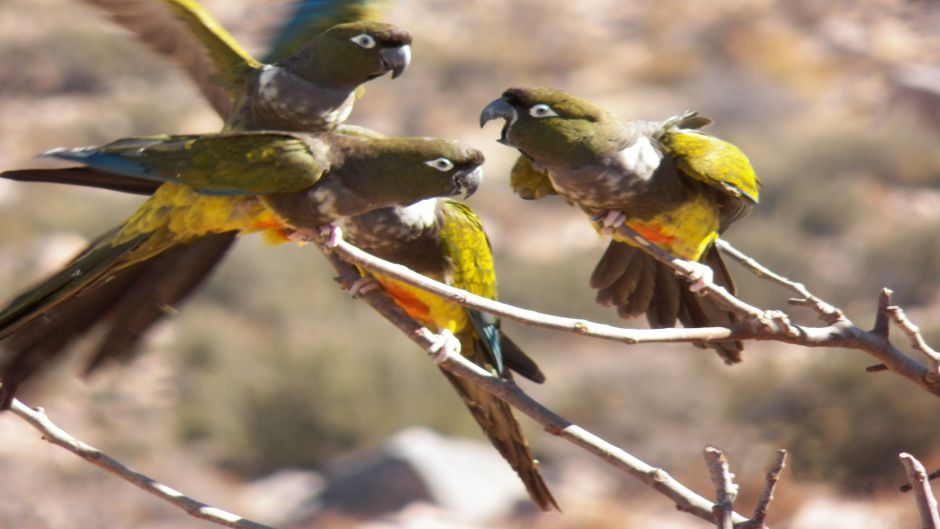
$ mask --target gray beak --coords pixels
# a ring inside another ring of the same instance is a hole
[[[510,123],[516,119],[516,111],[504,98],[500,98],[493,101],[486,106],[481,113],[480,118],[480,124],[481,128],[489,121],[500,118],[506,119]]]
[[[455,181],[458,187],[463,193],[461,199],[465,200],[473,195],[479,187],[482,182],[483,176],[483,170],[482,166],[478,166],[471,170],[458,171],[455,175]]]
[[[405,44],[394,48],[387,48],[380,51],[381,60],[386,68],[392,72],[392,79],[396,78],[401,75],[411,62],[411,52],[410,45]]]

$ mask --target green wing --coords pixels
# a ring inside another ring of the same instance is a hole
[[[248,75],[261,64],[249,56],[206,10],[191,0],[82,0],[105,11],[120,25],[134,34],[145,44],[157,53],[174,61],[184,68],[218,113],[225,119],[232,113],[236,96]]]
[[[72,149],[58,149],[47,152],[44,156],[81,162],[93,168],[138,178],[185,184],[203,193],[223,195],[257,195],[300,191],[314,185],[328,166],[326,159],[327,144],[311,138],[311,143],[322,147],[313,148],[301,137],[286,133],[245,132],[199,135],[166,136],[123,139],[98,148]]]
[[[488,240],[479,219],[467,205],[451,200],[442,200],[440,219],[441,223],[441,236],[444,248],[451,263],[452,285],[478,295],[496,300],[497,291],[495,270]]]
[[[470,208],[461,203],[449,200],[441,200],[440,218],[442,246],[450,264],[450,279],[449,284],[475,294],[492,299],[496,299],[497,292],[495,272],[489,242],[479,219]],[[469,319],[477,334],[489,360],[501,375],[504,371],[504,367],[498,320],[491,315],[468,309]]]
[[[224,83],[225,87],[233,98],[237,97],[249,75],[263,65],[248,54],[226,30],[201,6],[195,0],[160,0],[172,10],[179,20],[185,24],[202,45],[211,58],[215,70]]]
[[[533,200],[542,198],[546,196],[557,194],[547,174],[540,171],[533,167],[531,161],[523,155],[520,155],[512,168],[510,176],[510,184],[514,192],[520,197],[527,200]]]
[[[681,171],[690,177],[717,188],[734,197],[743,199],[751,203],[758,203],[760,182],[746,155],[733,144],[703,133],[687,129],[672,128],[666,130],[659,140],[664,152],[672,157]]]

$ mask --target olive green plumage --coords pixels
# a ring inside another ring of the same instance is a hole
[[[411,205],[380,209],[341,221],[346,238],[353,244],[380,257],[402,264],[427,276],[484,297],[495,299],[497,295],[496,274],[488,240],[479,219],[467,205],[445,199],[431,199]],[[415,319],[437,332],[446,330],[454,333],[461,345],[461,354],[495,375],[511,380],[510,369],[531,380],[542,382],[545,378],[536,364],[502,332],[497,318],[461,306],[387,277],[374,276],[393,299]],[[544,511],[559,508],[540,473],[534,457],[509,406],[505,402],[462,379],[442,370],[490,441],[520,477],[534,502]]]
[[[549,88],[513,88],[488,105],[481,115],[481,125],[492,119],[506,119],[499,141],[521,152],[510,179],[514,190],[524,199],[538,198],[556,193],[595,219],[611,212],[623,212],[625,223],[653,243],[678,257],[702,262],[714,270],[716,282],[734,291],[733,283],[712,243],[732,222],[746,215],[758,199],[759,182],[746,156],[734,145],[698,131],[711,120],[690,112],[661,121],[622,121],[592,102]],[[599,303],[616,306],[619,314],[627,319],[645,313],[652,327],[671,327],[678,321],[687,326],[733,326],[737,316],[718,307],[711,299],[698,297],[667,268],[617,233],[592,275],[590,284],[597,289]],[[740,361],[740,342],[710,343],[729,363]]]
[[[344,0],[317,3],[314,9],[304,6],[290,45],[278,46],[265,65],[249,56],[200,4],[192,0],[84,0],[107,11],[121,25],[139,37],[148,46],[182,66],[223,119],[228,130],[255,130],[274,129],[309,132],[334,129],[346,119],[365,82],[389,71],[396,77],[407,66],[410,54],[408,33],[375,21],[378,2]],[[55,356],[75,338],[97,326],[103,331],[94,356],[101,358],[132,358],[150,327],[178,309],[183,300],[202,285],[235,241],[236,232],[209,233],[180,244],[125,271],[120,280],[57,308],[47,319],[56,322],[54,326],[38,324],[7,341],[6,346],[36,359]],[[28,181],[48,181],[92,186],[142,194],[153,194],[161,183],[83,168],[54,171],[17,171],[5,176]],[[329,76],[338,71],[337,62],[347,58],[352,66],[335,79]],[[345,24],[315,38],[323,29],[338,22]]]
[[[171,59],[183,67],[227,124],[227,128],[314,131],[330,128],[345,120],[360,92],[361,84],[389,72],[398,77],[410,62],[410,36],[406,31],[378,21],[374,9],[344,9],[340,6],[319,16],[311,16],[304,30],[296,33],[291,44],[279,47],[279,53],[269,55],[270,64],[264,64],[250,56],[223,27],[195,0],[84,0],[108,12],[121,25],[158,53]],[[333,21],[344,23],[333,27],[323,27]],[[357,15],[368,16],[362,19],[350,18]]]
[[[188,254],[182,248],[196,240],[218,241],[209,235],[218,235],[224,248],[233,232],[265,232],[272,240],[294,240],[295,234],[304,238],[325,223],[395,204],[406,204],[436,196],[466,196],[473,193],[481,182],[483,157],[479,151],[448,140],[421,138],[372,139],[332,133],[239,132],[202,135],[131,138],[94,148],[49,150],[45,156],[83,162],[91,169],[83,173],[65,169],[65,179],[93,173],[95,182],[101,182],[110,171],[123,177],[166,182],[119,227],[97,240],[61,272],[24,293],[0,313],[0,340],[11,339],[0,356],[0,403],[7,405],[18,387],[66,346],[70,339],[95,323],[90,314],[108,321],[112,309],[125,306],[122,300],[130,296],[142,303],[128,308],[152,319],[159,316],[149,309],[154,300],[140,298],[140,292],[155,294],[147,289],[110,290],[108,284],[134,285],[137,277],[148,277],[147,268],[164,254],[181,259]],[[109,332],[107,339],[123,344],[133,343],[140,328],[133,326],[124,334]],[[106,359],[102,353],[128,355],[129,351],[115,351],[106,340],[91,365],[96,366]],[[55,170],[34,170],[44,172],[43,180],[56,181]],[[71,331],[64,337],[54,332],[63,327]],[[183,280],[179,288],[192,288],[191,280]],[[178,275],[176,270],[162,270],[169,278]],[[84,307],[89,311],[76,311],[73,307]],[[108,294],[102,299],[99,288]]]

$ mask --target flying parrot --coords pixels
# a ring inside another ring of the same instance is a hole
[[[347,118],[362,90],[361,84],[390,72],[396,78],[407,68],[411,57],[411,35],[406,31],[378,21],[381,3],[350,0],[309,0],[296,3],[293,15],[276,35],[272,51],[263,64],[249,55],[225,29],[195,0],[83,0],[105,10],[121,25],[158,53],[172,59],[183,67],[226,123],[226,128],[313,131],[330,129]]]
[[[522,153],[512,172],[511,185],[522,198],[538,198],[555,193],[589,214],[599,231],[608,232],[624,223],[653,244],[682,259],[696,263],[696,275],[702,278],[713,276],[715,282],[734,292],[733,282],[713,242],[733,222],[747,215],[758,200],[760,183],[747,157],[736,146],[700,131],[711,120],[690,112],[658,122],[620,120],[591,102],[557,90],[545,88],[511,88],[483,109],[480,124],[499,118],[506,120],[499,141]],[[632,318],[645,313],[651,327],[673,327],[677,320],[686,326],[728,326],[737,321],[736,315],[719,307],[714,301],[691,292],[688,282],[676,277],[675,272],[614,231],[614,238],[591,275],[591,286],[597,290],[599,303],[616,306],[621,317]],[[728,364],[741,361],[742,345],[739,341],[709,342]]]
[[[252,58],[199,4],[191,0],[85,0],[110,12],[120,24],[132,31],[156,51],[177,61],[185,68],[226,123],[226,130],[255,130],[276,129],[300,132],[331,130],[345,120],[364,83],[390,71],[397,77],[410,62],[410,36],[404,31],[376,21],[384,2],[356,0],[307,0],[296,4],[294,16],[284,25],[294,27],[294,37],[275,46],[280,55],[270,57],[270,64],[262,64]],[[71,331],[63,335],[37,322],[27,339],[7,340],[7,348],[31,353],[37,363],[66,347],[71,339],[97,326],[104,330],[96,357],[131,357],[150,328],[167,315],[204,282],[235,242],[235,231],[197,236],[135,266],[135,275],[126,274],[122,289],[98,289],[95,304],[74,300],[55,309],[58,328],[68,327]],[[144,194],[154,193],[161,182],[92,171],[17,171],[16,179],[103,187]],[[125,316],[118,320],[108,317],[111,305],[132,297],[137,303],[124,305]],[[309,28],[305,44],[302,28]]]
[[[100,147],[49,150],[42,156],[81,162],[85,167],[62,169],[66,177],[93,173],[95,181],[103,181],[108,173],[120,174],[119,182],[131,179],[162,182],[152,196],[120,226],[100,238],[61,271],[20,295],[0,312],[0,339],[12,342],[0,360],[0,409],[8,406],[18,386],[59,351],[75,333],[84,331],[90,318],[110,320],[110,334],[89,365],[90,370],[109,357],[125,353],[117,348],[126,341],[124,321],[139,314],[132,309],[142,301],[137,291],[123,288],[150,273],[146,263],[208,234],[264,232],[271,241],[308,240],[325,224],[349,216],[396,204],[407,204],[434,196],[470,196],[482,180],[483,154],[453,141],[425,138],[376,139],[335,133],[225,132],[218,134],[127,138]],[[16,178],[20,171],[0,175]]]

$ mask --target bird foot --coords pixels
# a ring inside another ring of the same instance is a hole
[[[375,279],[370,276],[363,276],[355,281],[348,289],[349,293],[353,298],[357,298],[363,295],[380,288],[380,284]]]
[[[287,235],[287,239],[302,245],[318,239],[319,233],[315,231],[303,228],[298,228],[290,231]]]
[[[433,344],[428,348],[428,352],[432,354],[434,362],[439,364],[447,360],[448,356],[461,354],[461,345],[459,339],[455,337],[449,329],[444,329],[438,334],[429,333],[432,337]]]
[[[690,270],[688,277],[692,283],[689,288],[693,293],[698,293],[706,287],[713,284],[714,274],[713,270],[707,265],[694,261],[684,261]]]
[[[329,223],[319,227],[319,236],[323,247],[328,248],[335,248],[343,238],[342,229],[337,224]]]
[[[608,236],[612,236],[615,230],[624,224],[627,218],[626,214],[621,211],[615,210],[611,210],[606,212],[600,220],[602,226],[601,231],[604,234]]]

